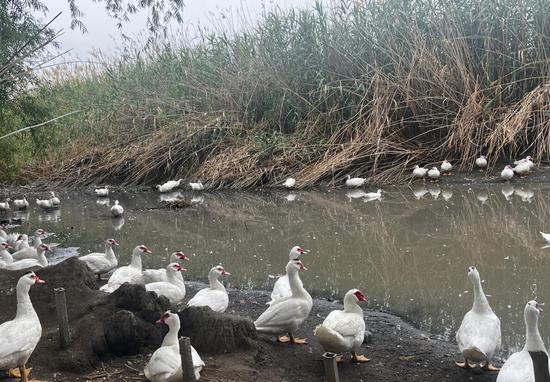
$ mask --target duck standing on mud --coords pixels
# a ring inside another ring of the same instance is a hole
[[[25,367],[27,362],[37,345],[41,337],[42,329],[38,316],[35,311],[29,296],[29,289],[35,284],[46,283],[33,272],[29,272],[20,277],[16,287],[17,303],[17,309],[15,319],[0,324],[0,370],[10,369],[9,372],[10,376],[20,377],[22,382],[27,382],[29,370]]]
[[[258,332],[275,334],[278,342],[297,344],[307,344],[307,340],[293,337],[293,333],[308,317],[313,305],[311,295],[304,289],[298,273],[301,270],[307,270],[301,260],[297,259],[293,259],[287,263],[286,270],[288,277],[291,290],[291,296],[283,298],[273,301],[254,323],[255,327]],[[281,335],[288,332],[288,337]]]
[[[468,267],[468,276],[474,287],[474,300],[472,308],[464,317],[460,327],[456,334],[456,339],[458,344],[459,350],[463,355],[465,359],[463,363],[456,362],[457,366],[467,369],[474,367],[478,364],[482,364],[482,367],[487,370],[494,371],[499,370],[490,364],[490,360],[497,354],[501,345],[501,337],[500,320],[493,312],[483,291],[480,276],[478,270],[473,266]]]
[[[367,301],[367,297],[362,292],[357,289],[351,289],[345,294],[343,302],[344,306],[344,310],[335,310],[329,313],[321,325],[316,326],[314,334],[325,351],[336,353],[351,352],[353,362],[368,362],[370,359],[362,355],[357,354],[364,340],[365,328],[365,323],[362,308],[357,304],[361,301]],[[337,362],[342,362],[342,357],[338,356]]]
[[[504,180],[508,181],[513,178],[514,174],[514,171],[510,165],[508,165],[502,170],[501,174],[501,178]]]
[[[482,155],[481,156],[477,158],[475,162],[476,166],[481,170],[479,171],[483,171],[483,170],[487,165],[487,161],[486,156]]]
[[[436,181],[438,180],[440,176],[440,171],[436,168],[438,167],[433,167],[427,172],[429,179],[430,177],[431,181]]]
[[[427,174],[428,170],[428,169],[418,166],[420,165],[415,165],[415,166],[412,173],[414,179],[424,179]]]
[[[452,173],[451,172],[453,167],[449,161],[445,160],[444,160],[441,165],[441,173],[444,175],[452,175]]]

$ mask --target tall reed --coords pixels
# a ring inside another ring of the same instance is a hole
[[[347,173],[360,174],[382,183],[402,180],[413,164],[428,164],[448,157],[468,170],[476,156],[487,153],[493,166],[499,160],[529,153],[539,161],[547,159],[550,152],[550,2],[539,0],[402,0],[368,1],[338,0],[299,10],[275,10],[265,13],[259,22],[233,34],[223,30],[203,33],[199,43],[188,44],[174,40],[106,62],[100,70],[88,68],[50,73],[34,95],[49,100],[58,114],[78,109],[82,112],[56,125],[65,142],[49,159],[47,171],[26,174],[66,182],[91,183],[106,180],[130,184],[153,183],[169,177],[195,177],[219,187],[248,187],[279,182],[289,175],[296,175],[299,187],[326,181],[339,183]]]

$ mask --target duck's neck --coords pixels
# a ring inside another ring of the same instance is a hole
[[[40,235],[35,235],[34,238],[33,242],[33,246],[37,249],[42,245],[42,241]]]
[[[298,270],[292,269],[291,271],[287,271],[287,275],[289,280],[289,283],[293,298],[294,297],[305,297],[309,296],[309,295],[305,289],[303,288],[303,284],[300,279]]]
[[[538,325],[538,316],[533,314],[525,317],[526,331],[526,340],[525,345],[523,350],[528,351],[542,351],[547,352],[543,341],[540,335]]]
[[[473,305],[472,310],[478,313],[484,313],[491,310],[486,296],[483,291],[480,279],[476,277],[473,281],[474,289],[474,301]]]
[[[30,285],[18,285],[17,290],[17,304],[16,319],[28,316],[36,316],[36,312],[35,312],[29,295]]]
[[[179,333],[180,324],[176,322],[169,325],[169,331],[164,338],[161,346],[172,346],[177,345],[179,350],[178,331]]]
[[[48,266],[48,262],[45,256],[44,251],[40,248],[37,252],[37,256],[38,260],[43,267],[44,267]]]
[[[354,301],[355,297],[351,296],[353,297],[349,299],[344,298],[344,311],[347,313],[352,313],[357,314],[363,317],[363,311],[359,305]]]
[[[106,259],[112,262],[112,261],[116,260],[116,258],[113,250],[111,245],[107,244],[105,244],[105,255]]]
[[[223,285],[219,280],[219,274],[215,273],[211,273],[210,275],[209,273],[209,278],[210,288],[212,289],[221,290],[225,291],[225,287]]]
[[[132,260],[130,266],[133,268],[138,269],[141,273],[142,269],[142,266],[141,255],[138,253],[134,253],[132,256]]]
[[[3,249],[1,250],[0,251],[0,257],[6,264],[10,264],[13,263],[13,258],[12,256],[7,249]]]
[[[183,279],[181,276],[181,272],[177,272],[172,270],[167,270],[167,272],[166,273],[168,282],[175,285],[179,287],[181,287],[183,283]],[[179,273],[179,278],[178,276]]]

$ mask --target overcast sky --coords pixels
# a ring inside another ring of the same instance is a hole
[[[43,0],[49,9],[49,19],[62,10],[63,14],[52,24],[55,29],[63,29],[64,33],[58,40],[64,50],[71,49],[71,57],[64,58],[68,61],[77,57],[83,60],[88,60],[95,49],[100,49],[105,52],[111,54],[115,53],[117,45],[121,43],[121,37],[115,21],[106,14],[103,3],[97,3],[91,0],[78,0],[78,5],[85,15],[82,19],[88,30],[85,34],[78,30],[70,30],[70,24],[71,20],[67,0]],[[221,18],[217,17],[221,12],[234,14],[235,24],[239,24],[243,17],[251,22],[257,19],[262,10],[276,5],[282,7],[302,7],[314,4],[314,0],[186,0],[183,13],[185,22],[183,26],[189,36],[193,35],[199,25],[207,27],[220,23]],[[130,23],[124,25],[124,33],[133,38],[144,39],[140,34],[144,29],[146,21],[146,13],[134,15]]]

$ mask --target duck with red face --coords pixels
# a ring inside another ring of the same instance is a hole
[[[366,296],[358,289],[351,289],[344,295],[344,310],[333,310],[325,319],[322,324],[315,328],[314,334],[325,351],[335,353],[351,352],[353,362],[368,362],[370,359],[358,353],[364,340],[365,326],[363,311],[359,303],[368,301]],[[340,355],[336,360],[339,362],[343,361]]]

